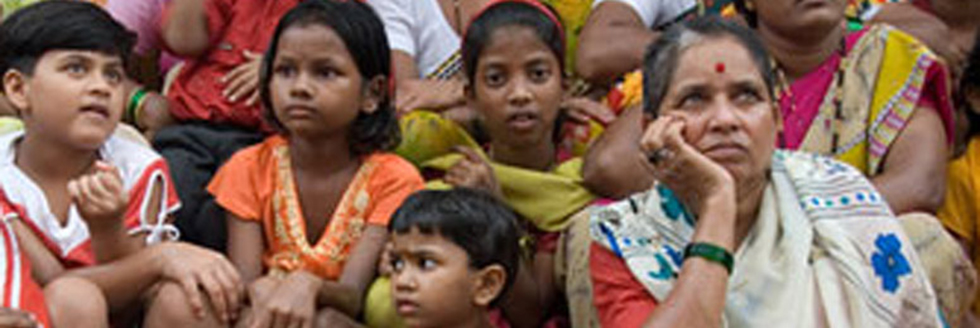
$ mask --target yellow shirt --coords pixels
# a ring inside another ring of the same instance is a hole
[[[967,151],[960,157],[951,162],[948,167],[946,192],[945,201],[938,215],[944,226],[958,237],[968,247],[974,267],[980,267],[980,251],[975,250],[980,234],[980,219],[978,215],[980,211],[980,137],[974,137],[969,143]],[[980,290],[978,290],[972,307],[973,313],[980,314]]]

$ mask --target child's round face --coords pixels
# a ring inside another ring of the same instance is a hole
[[[468,96],[472,105],[483,115],[490,138],[495,142],[520,147],[526,147],[552,142],[552,134],[563,96],[562,74],[558,59],[550,49],[531,28],[522,26],[505,26],[492,32],[488,42],[481,52]]]
[[[122,115],[125,99],[123,84],[125,74],[121,59],[117,56],[113,56],[91,51],[65,50],[52,50],[40,57],[35,66],[33,74],[29,77],[22,74],[20,80],[22,88],[8,85],[8,92],[12,91],[11,102],[20,110],[22,118],[29,129],[43,135],[47,139],[56,139],[80,149],[95,150],[99,148],[115,129]]]
[[[393,235],[390,256],[392,266],[391,283],[392,293],[397,311],[408,327],[452,327],[459,326],[478,318],[480,308],[486,308],[492,299],[485,300],[480,297],[485,291],[481,292],[479,283],[481,272],[469,268],[469,258],[466,251],[451,241],[438,234],[423,234],[414,228],[407,233],[397,233]]]
[[[272,64],[270,84],[270,94],[275,116],[292,136],[319,137],[337,135],[346,136],[348,127],[363,109],[363,80],[356,63],[349,52],[343,40],[330,28],[315,24],[293,26],[285,30],[280,37],[276,55]]]

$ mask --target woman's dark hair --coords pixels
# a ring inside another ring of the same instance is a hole
[[[977,112],[980,108],[972,108],[972,105],[967,101],[967,97],[971,96],[976,97],[980,96],[980,28],[976,32],[976,38],[973,49],[968,56],[965,68],[959,83],[959,95],[960,101],[966,108],[966,114],[969,124],[968,136],[972,137],[980,134],[980,113]]]
[[[272,68],[281,36],[289,28],[317,24],[331,29],[341,38],[356,64],[364,83],[363,88],[367,88],[376,77],[383,77],[384,83],[377,109],[372,113],[359,112],[352,125],[349,133],[350,151],[353,155],[366,155],[374,152],[393,149],[400,141],[400,133],[392,101],[393,96],[390,88],[391,70],[390,50],[382,21],[370,6],[360,1],[332,0],[307,0],[299,4],[288,12],[279,22],[263,59],[260,76],[260,94],[267,120],[282,133],[289,133],[275,116],[271,101],[270,88]]]
[[[564,33],[561,23],[553,18],[557,16],[551,8],[546,5],[535,5],[522,1],[501,1],[493,4],[483,10],[469,25],[464,36],[462,47],[462,56],[466,78],[473,83],[480,55],[492,36],[493,32],[500,28],[510,26],[524,26],[532,29],[540,39],[553,52],[559,64],[560,72],[564,72],[564,60],[565,56]],[[549,13],[542,11],[547,9]]]
[[[644,109],[647,113],[654,114],[658,111],[675,73],[681,55],[691,46],[707,39],[731,38],[744,47],[750,55],[765,83],[767,92],[771,99],[775,99],[775,78],[769,56],[764,46],[751,30],[732,22],[726,21],[715,16],[705,16],[674,25],[661,35],[647,50],[643,64],[643,81]]]
[[[462,188],[457,188],[450,190],[425,190],[417,192],[407,198],[394,214],[388,229],[392,234],[405,234],[414,228],[423,234],[440,235],[465,250],[469,259],[469,267],[479,269],[495,264],[502,265],[507,275],[504,287],[500,295],[494,300],[492,305],[496,305],[515,280],[520,259],[520,246],[519,241],[521,234],[516,214],[505,205],[485,192]]]
[[[753,11],[748,9],[746,2],[746,0],[734,0],[734,5],[736,9],[745,19],[748,25],[752,28],[756,28],[758,23],[758,19],[757,14]]]
[[[37,62],[46,52],[54,50],[75,50],[94,51],[120,57],[124,64],[128,61],[137,36],[127,30],[107,13],[96,5],[80,1],[52,0],[38,3],[19,10],[6,19],[0,26],[0,75],[13,68],[29,76],[32,75]]]

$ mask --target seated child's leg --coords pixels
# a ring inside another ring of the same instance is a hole
[[[221,327],[226,326],[220,323],[210,305],[210,301],[205,293],[201,293],[202,301],[205,305],[204,316],[199,317],[192,310],[188,297],[181,286],[174,282],[160,282],[156,293],[151,296],[147,304],[143,326],[147,328],[202,327]]]
[[[72,277],[65,277],[53,281],[44,288],[45,299],[47,304],[51,323],[54,327],[108,327],[108,316],[109,312],[108,305],[100,289],[94,284],[85,279]]]

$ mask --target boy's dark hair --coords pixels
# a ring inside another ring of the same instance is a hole
[[[98,6],[84,1],[50,0],[28,6],[14,13],[0,25],[0,74],[4,74],[11,69],[15,69],[27,75],[32,75],[38,60],[47,52],[53,50],[74,50],[95,51],[120,57],[124,64],[128,61],[137,36],[129,31]]]
[[[565,47],[563,37],[563,29],[560,22],[555,21],[539,8],[529,3],[518,1],[503,1],[492,4],[482,11],[469,25],[464,36],[462,47],[462,57],[467,80],[473,82],[480,55],[492,36],[493,32],[500,28],[508,26],[524,26],[532,29],[554,54],[559,64],[560,69],[559,74],[564,71]],[[558,17],[548,5],[541,4],[544,9],[551,11],[553,17]]]
[[[464,188],[456,188],[451,190],[425,190],[417,192],[407,198],[394,214],[389,227],[391,233],[404,234],[415,228],[423,234],[437,234],[451,241],[466,251],[470,267],[478,269],[494,264],[502,265],[507,275],[503,290],[491,305],[496,305],[515,280],[520,259],[520,248],[519,241],[521,233],[515,213],[495,198],[483,192]]]
[[[283,125],[276,119],[271,102],[270,88],[272,66],[276,55],[279,41],[283,32],[289,28],[317,24],[331,29],[340,37],[355,62],[364,82],[363,88],[367,88],[372,80],[379,76],[383,77],[385,84],[376,110],[370,114],[359,112],[352,124],[349,134],[350,152],[354,155],[364,155],[379,151],[392,150],[400,141],[400,131],[391,100],[393,96],[389,87],[391,82],[391,67],[390,50],[382,21],[370,6],[360,1],[330,0],[307,0],[299,4],[288,12],[279,22],[263,60],[261,68],[259,90],[267,120],[282,133],[288,133]]]
[[[969,125],[968,137],[980,135],[980,113],[977,112],[980,108],[972,108],[972,105],[967,101],[966,97],[971,96],[980,96],[980,28],[978,28],[973,48],[967,58],[966,65],[959,83],[959,100],[966,108],[966,114]]]
[[[655,116],[659,109],[677,68],[680,57],[691,45],[696,44],[706,38],[731,38],[744,47],[750,55],[765,83],[767,93],[771,99],[775,99],[775,78],[769,56],[764,46],[751,30],[732,22],[727,21],[715,16],[708,16],[697,18],[674,25],[661,35],[647,50],[643,63],[643,79],[644,111]]]

